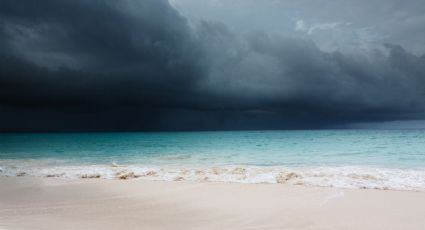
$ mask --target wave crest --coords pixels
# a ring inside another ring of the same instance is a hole
[[[425,170],[411,170],[382,168],[362,167],[305,167],[301,168],[257,167],[236,166],[210,167],[166,167],[127,165],[128,166],[114,164],[110,165],[66,165],[56,166],[53,164],[47,164],[34,161],[29,162],[9,161],[0,161],[0,176],[25,176],[48,177],[93,179],[94,178],[127,180],[131,179],[146,180],[181,181],[199,181],[222,182],[247,183],[269,183],[346,188],[355,188],[403,190],[416,190],[425,191]]]

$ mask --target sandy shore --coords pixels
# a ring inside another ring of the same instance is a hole
[[[94,179],[78,180],[48,179],[24,177],[20,178],[0,178],[0,229],[334,229],[338,230],[349,229],[404,229],[425,229],[425,192],[367,190],[353,190],[269,184],[241,184],[207,183],[128,181]]]

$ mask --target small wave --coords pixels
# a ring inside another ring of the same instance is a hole
[[[7,162],[2,161],[0,164],[0,176],[26,176],[51,177],[94,179],[100,178],[105,179],[113,179],[128,180],[132,179],[145,180],[180,181],[198,181],[248,183],[268,183],[332,187],[345,188],[407,190],[416,190],[425,191],[425,170],[414,170],[360,167],[318,167],[292,168],[241,166],[205,167],[166,167],[131,165],[71,165],[53,166],[50,164]]]

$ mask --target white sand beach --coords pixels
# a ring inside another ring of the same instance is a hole
[[[328,188],[273,184],[202,183],[198,182],[162,182],[131,180],[78,179],[74,180],[53,178],[13,177],[1,177],[0,182],[0,229],[172,229],[333,229],[337,230],[352,229],[375,230],[380,229],[421,230],[425,229],[425,192],[347,189]]]

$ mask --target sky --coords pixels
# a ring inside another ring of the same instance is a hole
[[[421,0],[296,0],[118,0],[114,1],[94,0],[59,1],[55,0],[0,0],[0,131],[162,131],[197,130],[311,129],[406,127],[410,128],[425,127],[425,3]]]

